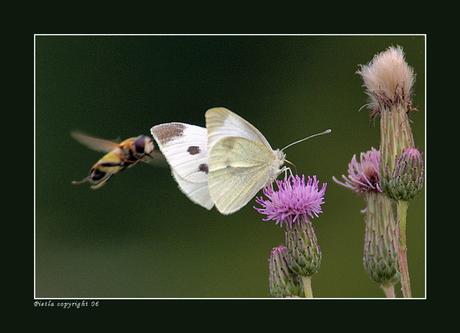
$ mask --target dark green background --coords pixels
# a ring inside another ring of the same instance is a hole
[[[72,185],[70,181],[83,179],[102,154],[90,150],[70,137],[69,132],[76,129],[107,139],[126,138],[142,134],[149,135],[150,126],[166,122],[177,121],[204,126],[204,112],[211,107],[224,106],[245,118],[260,130],[275,148],[281,148],[298,139],[331,128],[331,134],[315,138],[287,149],[287,159],[295,164],[299,174],[315,175],[328,185],[323,212],[313,223],[323,252],[322,268],[312,281],[314,297],[323,298],[383,297],[383,292],[368,277],[362,265],[364,199],[333,182],[331,177],[345,174],[352,155],[379,147],[378,118],[373,127],[369,125],[368,110],[362,107],[367,101],[361,78],[355,73],[359,64],[365,64],[377,53],[392,45],[402,45],[408,62],[417,72],[414,102],[419,111],[410,113],[416,145],[425,152],[425,36],[36,36],[36,268],[36,296],[44,298],[207,297],[269,297],[268,280],[268,258],[272,248],[284,242],[284,229],[263,220],[253,208],[254,200],[240,211],[229,216],[206,210],[188,200],[179,190],[168,169],[141,164],[118,175],[100,190],[91,190],[88,184]],[[408,261],[414,297],[425,297],[425,191],[410,204],[408,219]],[[397,296],[402,295],[397,284]]]

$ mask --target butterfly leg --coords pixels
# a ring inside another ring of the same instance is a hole
[[[284,172],[285,176],[286,179],[288,175],[288,171],[290,175],[293,176],[292,169],[290,167],[286,166],[284,166],[280,171],[280,173]]]

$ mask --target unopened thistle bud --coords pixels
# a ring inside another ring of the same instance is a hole
[[[295,225],[291,228],[287,228],[285,232],[285,238],[287,250],[289,255],[288,258],[288,264],[291,270],[297,275],[310,277],[319,271],[321,263],[322,255],[321,250],[318,244],[316,235],[310,221],[306,221],[299,225]]]
[[[373,60],[369,64],[362,66],[358,72],[362,77],[370,99],[369,107],[374,111],[370,114],[372,119],[377,115],[381,116],[380,127],[381,139],[380,143],[381,163],[380,167],[381,177],[381,188],[389,197],[389,183],[392,178],[393,172],[396,166],[396,159],[401,157],[403,150],[414,146],[414,141],[410,125],[409,112],[415,110],[412,106],[412,101],[411,97],[413,84],[415,81],[415,75],[413,70],[407,63],[404,58],[403,48],[399,47],[391,47],[387,50],[374,56]]]
[[[387,194],[391,199],[408,201],[411,200],[419,193],[423,186],[424,178],[424,164],[422,155],[417,148],[406,148],[402,153],[400,157],[396,159],[395,166],[390,179],[387,185],[388,190]]]
[[[281,245],[272,249],[269,261],[269,286],[271,295],[275,297],[283,297],[302,296],[304,292],[301,277],[293,273],[290,269],[287,263],[287,248],[283,245]]]
[[[391,205],[391,200],[382,193],[376,192],[369,192],[365,197],[367,204],[365,215],[365,226],[364,249],[363,261],[364,267],[370,278],[384,288],[392,286],[398,282],[400,277],[398,266],[398,256],[396,230],[396,226]]]

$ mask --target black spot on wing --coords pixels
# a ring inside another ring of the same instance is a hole
[[[184,124],[178,123],[166,123],[168,124],[164,124],[156,126],[152,129],[153,133],[155,136],[159,144],[164,144],[177,138],[183,136],[183,133],[186,127]]]
[[[208,174],[208,165],[205,163],[203,163],[199,165],[198,170],[199,172],[203,172],[207,174]]]
[[[191,155],[195,155],[200,153],[201,151],[201,149],[197,146],[190,146],[189,148],[188,146],[187,152]]]

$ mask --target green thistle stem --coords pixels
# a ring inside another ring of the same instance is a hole
[[[311,284],[311,276],[302,276],[302,280],[304,288],[305,296],[305,298],[313,298],[313,296]]]
[[[397,203],[398,232],[399,236],[399,244],[398,257],[401,276],[401,280],[403,295],[404,298],[412,298],[407,258],[406,233],[406,224],[407,210],[409,205],[408,201],[399,200]]]
[[[389,298],[395,298],[396,296],[395,297],[394,285],[384,286],[383,285],[381,286],[384,292],[386,297]]]

